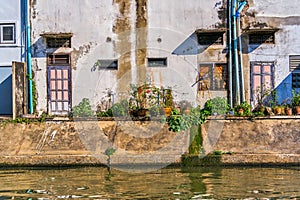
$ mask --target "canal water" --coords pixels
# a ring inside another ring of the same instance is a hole
[[[45,168],[20,168],[16,169],[8,168],[0,168],[0,199],[63,199],[70,198],[93,199],[300,199],[300,167],[273,168],[245,168],[241,167],[235,168],[214,168],[210,167],[184,168],[166,168],[144,173],[135,173],[114,169],[109,172],[105,167],[79,167],[77,168],[57,168],[53,169]]]

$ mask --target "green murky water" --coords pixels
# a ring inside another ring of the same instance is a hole
[[[47,168],[23,169],[25,168],[18,169],[0,168],[0,200],[5,199],[61,199],[70,198],[93,199],[300,199],[300,167],[272,168],[204,168],[200,167],[194,168],[167,168],[145,173],[131,173],[112,169],[110,174],[107,169],[102,167],[83,167],[81,168],[61,168],[51,169]]]

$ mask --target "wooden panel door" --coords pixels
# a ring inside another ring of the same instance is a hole
[[[48,107],[50,114],[55,115],[64,115],[68,114],[71,108],[71,81],[70,66],[48,66]]]

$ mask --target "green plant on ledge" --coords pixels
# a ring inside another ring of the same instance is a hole
[[[297,93],[295,90],[292,90],[292,105],[293,107],[300,106],[300,92]]]
[[[191,128],[191,127],[195,125],[197,126],[204,123],[206,120],[207,115],[204,111],[204,110],[199,107],[201,106],[197,106],[197,107],[191,109],[191,111],[189,114],[185,114],[181,115],[180,111],[179,111],[175,109],[172,110],[171,115],[166,118],[166,121],[169,126],[169,130],[174,132],[178,132],[187,130]]]
[[[114,117],[118,117],[127,116],[128,114],[128,104],[127,100],[124,100],[119,103],[116,103],[110,108]]]
[[[230,107],[228,103],[226,98],[221,97],[217,97],[212,99],[211,99],[206,102],[204,106],[204,110],[207,115],[223,115],[227,113],[229,111]]]
[[[234,111],[235,111],[235,115],[240,116],[251,116],[252,114],[251,109],[251,105],[249,104],[245,101],[243,102],[239,105],[235,106]]]
[[[72,113],[73,117],[89,117],[93,116],[93,111],[88,98],[83,98],[81,102],[76,106],[73,107],[73,109]]]

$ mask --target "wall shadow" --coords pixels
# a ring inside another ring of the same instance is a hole
[[[0,115],[11,115],[12,113],[12,75],[10,75],[1,83],[0,84],[0,95],[1,93],[0,100]]]
[[[292,93],[292,73],[291,73],[275,88],[277,96],[277,102],[278,104],[287,103],[287,104],[291,103]]]
[[[39,38],[36,42],[31,45],[31,48],[32,58],[43,58],[47,57],[46,47],[46,43],[44,41],[43,37],[39,37]]]
[[[172,53],[174,55],[195,55],[199,54],[203,52],[207,49],[209,45],[207,46],[202,46],[198,45],[198,40],[196,32],[193,32],[190,36],[181,43]]]

